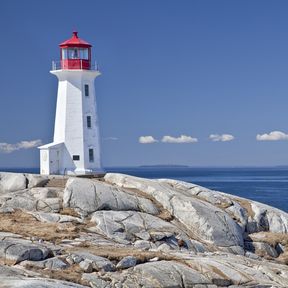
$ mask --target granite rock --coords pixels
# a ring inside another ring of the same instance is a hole
[[[88,252],[75,252],[77,253],[73,253],[75,258],[75,255],[84,259],[82,260],[85,261],[85,260],[91,262],[93,269],[97,271],[104,271],[106,272],[115,271],[115,265],[109,260],[103,257],[98,256],[90,253]]]
[[[137,189],[154,197],[159,202],[180,222],[192,233],[193,233],[202,241],[222,247],[237,246],[243,247],[243,240],[242,231],[239,225],[223,210],[209,203],[194,197],[193,198],[189,187],[188,191],[180,188],[178,185],[176,190],[171,185],[169,180],[165,181],[149,180],[121,174],[113,174],[109,173],[105,175],[105,180],[120,187]],[[222,237],[224,233],[227,237]]]
[[[107,210],[122,211],[129,210],[140,211],[152,214],[158,214],[158,210],[154,204],[149,200],[145,198],[129,194],[119,188],[107,184],[99,181],[96,181],[70,178],[66,185],[63,198],[65,207],[75,208],[79,210],[79,212],[86,214],[92,213],[99,210]]]
[[[26,177],[28,182],[28,186],[27,188],[41,187],[45,186],[45,185],[49,180],[48,176],[39,175],[31,174],[26,174]]]
[[[22,190],[27,188],[27,180],[24,174],[12,173],[7,173],[1,172],[0,175],[0,193],[7,192],[12,192]]]
[[[149,287],[169,288],[173,287],[214,288],[222,287],[237,288],[243,287],[252,288],[288,288],[288,235],[287,230],[288,214],[275,208],[253,201],[180,181],[167,179],[149,180],[126,175],[109,173],[101,180],[70,177],[64,190],[60,187],[42,187],[44,182],[52,177],[24,174],[0,173],[0,263],[0,287],[58,288],[73,287],[126,288]],[[35,227],[29,227],[30,218]]]
[[[34,216],[38,221],[49,223],[72,223],[70,222],[81,224],[79,223],[83,223],[83,219],[76,217],[68,215],[62,215],[58,213],[37,212],[30,212],[30,214]]]
[[[4,240],[0,241],[0,258],[17,263],[18,263],[25,260],[30,260],[37,261],[45,259],[48,255],[50,251],[50,250],[42,246],[38,245],[32,245],[21,243],[17,241],[9,241]]]
[[[128,256],[124,257],[124,258],[120,260],[116,266],[117,269],[125,269],[136,266],[137,262],[137,258],[133,256]]]
[[[62,259],[58,257],[52,257],[54,258],[50,258],[40,261],[30,261],[28,260],[21,262],[21,265],[25,267],[35,267],[43,269],[57,270],[61,270],[66,269],[70,266],[67,262]]]
[[[183,264],[172,261],[159,261],[157,262],[149,262],[135,266],[134,268],[131,268],[122,273],[123,281],[123,285],[127,287],[166,287],[192,287],[197,284],[212,284],[210,280],[197,271]]]
[[[147,240],[157,241],[171,236],[179,233],[179,229],[170,223],[156,217],[152,215],[144,213],[132,211],[98,211],[92,214],[91,221],[96,223],[98,229],[108,237],[117,241],[125,240],[129,242],[134,242],[138,239],[142,239],[144,233],[148,235]]]
[[[33,279],[26,277],[21,278],[15,277],[5,277],[1,278],[1,287],[6,288],[59,288],[87,288],[87,286],[80,285],[75,283],[72,283],[67,281],[55,280],[44,278],[37,278]]]
[[[88,281],[92,288],[112,288],[112,287],[109,282],[103,280],[96,275],[90,273],[88,274],[84,273],[82,276],[82,279],[86,281]]]

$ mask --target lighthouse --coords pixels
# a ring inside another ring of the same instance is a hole
[[[92,66],[91,44],[79,38],[77,32],[73,32],[72,38],[60,44],[60,62],[52,62],[52,69],[50,72],[58,78],[58,88],[53,142],[39,147],[40,151],[40,173],[46,175],[54,174],[83,175],[92,174],[102,172],[101,163],[101,156],[99,136],[99,126],[97,114],[96,97],[94,83],[95,78],[100,75],[97,65]]]

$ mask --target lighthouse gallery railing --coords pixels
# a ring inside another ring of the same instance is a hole
[[[99,71],[99,66],[95,60],[95,63],[90,65],[89,69],[87,69],[87,65],[86,64],[85,66],[83,61],[79,59],[79,67],[76,69],[84,70],[94,70]],[[60,61],[52,61],[52,71],[59,70],[63,69],[63,63]],[[66,68],[64,64],[64,69],[69,69],[67,66]],[[75,70],[75,68],[71,68],[74,70]]]

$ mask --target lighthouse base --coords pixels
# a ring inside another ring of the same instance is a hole
[[[74,172],[68,171],[72,173],[67,175],[71,175],[82,176],[86,175],[89,176],[93,176],[104,175],[105,174],[104,170],[100,169],[98,170],[82,169],[75,169]]]
[[[79,176],[83,175],[83,176],[103,175],[104,172],[101,166],[94,162],[90,167],[85,167],[83,162],[73,160],[73,156],[69,152],[65,144],[66,143],[53,143],[55,142],[49,144],[38,147],[40,150],[40,173],[43,175],[64,175]]]

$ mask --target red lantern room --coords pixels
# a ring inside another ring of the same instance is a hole
[[[65,41],[59,45],[61,54],[61,69],[81,69],[90,70],[91,68],[91,49],[92,45],[91,45],[87,42],[79,38],[78,37],[78,32],[74,31],[71,39]]]

